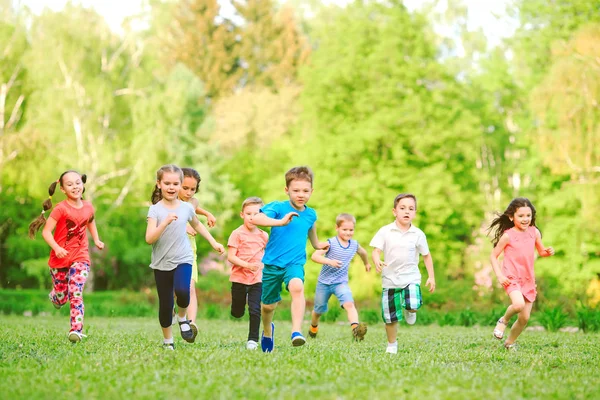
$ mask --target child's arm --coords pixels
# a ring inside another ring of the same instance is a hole
[[[429,287],[429,291],[433,293],[435,289],[436,285],[435,280],[433,263],[431,253],[427,253],[429,254],[423,256],[423,260],[427,270],[428,274],[428,278],[425,285]]]
[[[314,249],[319,250],[327,250],[330,246],[329,242],[319,242],[317,233],[316,228],[316,227],[313,223],[313,225],[309,231],[308,235],[311,243]]]
[[[197,215],[193,215],[192,220],[190,224],[194,229],[198,233],[206,239],[211,245],[211,247],[220,254],[223,255],[225,252],[223,245],[217,242],[203,224],[202,225],[196,216]]]
[[[193,206],[196,214],[205,216],[207,219],[207,224],[209,228],[210,228],[214,227],[216,223],[216,219],[213,214],[199,206],[199,202],[196,198],[192,198],[190,202]]]
[[[101,250],[104,248],[104,242],[100,241],[95,220],[96,219],[92,219],[92,221],[88,223],[88,229],[97,248]]]
[[[229,249],[227,258],[229,262],[235,265],[240,267],[249,269],[252,271],[256,271],[262,268],[262,263],[251,263],[243,260],[235,255],[236,251],[236,247],[228,246],[228,250]]]
[[[540,231],[536,228],[536,239],[535,246],[537,250],[540,257],[548,257],[554,255],[555,251],[552,247],[544,247],[544,246],[541,239],[541,235]]]
[[[343,263],[338,260],[336,260],[325,257],[327,250],[317,250],[312,254],[311,259],[313,261],[320,264],[324,265],[328,265],[335,268],[341,268]]]
[[[384,267],[385,269],[386,265],[381,259],[381,254],[382,250],[378,248],[374,248],[372,252],[372,259],[375,265],[377,273],[381,273],[383,269]]]
[[[268,216],[261,212],[251,217],[251,222],[255,225],[269,227],[280,226],[284,226],[290,223],[293,217],[298,217],[298,213],[294,212],[290,212],[280,219],[276,219],[268,217]]]
[[[498,260],[499,255],[501,254],[508,243],[509,243],[510,239],[507,234],[503,234],[499,241],[492,251],[490,257],[490,262],[500,284],[505,287],[510,284],[510,280],[504,276],[499,265]]]
[[[368,254],[366,250],[360,246],[358,247],[357,253],[361,259],[365,267],[365,269],[368,273],[371,269],[371,266],[368,260]]]
[[[46,222],[42,231],[42,236],[46,242],[54,251],[58,259],[59,258],[63,258],[67,256],[68,252],[57,243],[54,239],[52,232],[56,226],[57,222],[53,217],[49,217]]]
[[[177,215],[174,213],[169,213],[167,217],[157,227],[157,219],[152,217],[147,218],[147,229],[145,237],[147,244],[154,244],[160,237],[168,225],[173,221],[177,219]]]

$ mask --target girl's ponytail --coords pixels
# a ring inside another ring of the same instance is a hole
[[[152,204],[155,204],[159,202],[162,198],[162,194],[160,188],[156,184],[152,194],[151,199]]]
[[[493,236],[492,243],[494,247],[495,247],[506,230],[512,228],[514,225],[513,220],[512,222],[507,214],[498,214],[496,218],[492,222],[488,229],[488,233],[493,231]]]
[[[48,190],[49,196],[43,203],[43,209],[41,213],[29,226],[29,236],[32,240],[37,232],[46,222],[45,212],[49,210],[53,207],[52,201],[52,197],[55,193],[56,187],[60,180],[57,180],[50,185]]]

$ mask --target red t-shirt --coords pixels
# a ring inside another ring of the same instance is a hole
[[[49,265],[52,268],[65,268],[70,266],[76,262],[84,262],[90,264],[90,260],[88,248],[87,230],[87,225],[93,220],[94,212],[94,208],[90,202],[83,201],[83,206],[79,209],[69,205],[65,199],[56,205],[49,216],[57,221],[56,227],[54,231],[54,239],[58,245],[68,251],[68,255],[63,258],[57,258],[53,249],[50,254]]]

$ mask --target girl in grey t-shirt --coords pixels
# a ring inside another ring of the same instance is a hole
[[[161,167],[157,172],[157,181],[152,196],[153,205],[149,208],[147,219],[146,242],[152,245],[152,257],[150,266],[154,271],[159,301],[159,320],[162,328],[164,339],[163,346],[167,349],[174,349],[171,325],[172,321],[173,299],[173,292],[177,296],[178,318],[182,338],[188,342],[193,343],[197,334],[197,327],[188,321],[186,314],[190,299],[190,285],[192,269],[191,263],[193,259],[192,250],[186,232],[186,226],[188,222],[200,235],[204,237],[219,254],[224,254],[224,247],[214,239],[210,233],[199,221],[191,204],[178,200],[178,195],[183,179],[183,174],[180,168],[172,164]]]

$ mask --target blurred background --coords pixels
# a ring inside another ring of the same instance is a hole
[[[415,224],[427,234],[435,265],[438,291],[424,296],[426,308],[441,323],[489,323],[506,301],[488,262],[492,246],[485,232],[495,212],[502,212],[514,196],[528,196],[536,207],[544,244],[554,246],[557,256],[536,261],[539,297],[535,308],[556,319],[574,318],[578,311],[598,308],[600,297],[600,0],[400,1],[233,0],[124,0],[118,1],[0,0],[0,286],[3,312],[50,312],[44,292],[51,287],[47,264],[49,249],[39,234],[34,241],[27,238],[27,226],[39,213],[49,185],[67,168],[87,173],[86,198],[96,206],[98,230],[107,247],[101,252],[93,251],[93,276],[87,288],[101,311],[102,298],[107,298],[106,314],[155,314],[153,277],[149,268],[151,248],[144,241],[147,211],[157,169],[166,162],[194,168],[201,173],[200,204],[218,217],[212,233],[224,245],[231,231],[240,225],[239,209],[244,197],[259,196],[266,202],[285,199],[283,175],[290,167],[307,163],[315,172],[314,193],[309,204],[317,210],[320,239],[334,236],[335,216],[343,211],[357,216],[356,238],[370,253],[369,242],[380,226],[392,222],[393,197],[400,192],[414,192],[420,203]],[[201,276],[197,287],[205,318],[225,316],[229,293],[227,261],[213,254],[205,241],[197,239]],[[357,257],[351,269],[351,285],[362,309],[377,321],[380,276],[366,273]],[[307,262],[307,299],[312,298],[320,265]]]

